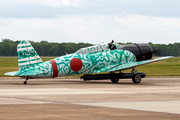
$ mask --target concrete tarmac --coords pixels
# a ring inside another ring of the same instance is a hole
[[[98,120],[102,119],[113,120],[127,119],[140,120],[138,119],[155,120],[163,119],[170,120],[180,120],[180,78],[144,78],[140,84],[134,84],[130,79],[124,80],[120,80],[117,84],[113,84],[110,80],[92,81],[84,81],[77,79],[30,79],[27,85],[23,84],[24,79],[17,78],[15,79],[8,79],[0,78],[0,120],[35,120],[33,119],[42,120],[50,120],[48,119],[57,120],[91,120],[93,119]]]

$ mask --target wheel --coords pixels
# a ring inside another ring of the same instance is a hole
[[[24,81],[24,84],[27,84],[27,81]]]
[[[134,74],[133,78],[132,79],[133,82],[136,83],[140,83],[141,81],[141,76],[137,74]]]
[[[112,83],[116,83],[120,80],[118,79],[113,79],[115,78],[111,79]]]

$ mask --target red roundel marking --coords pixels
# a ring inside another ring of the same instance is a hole
[[[50,60],[51,64],[52,64],[53,72],[53,78],[58,76],[58,70],[57,65],[55,60]]]
[[[81,70],[81,69],[83,65],[82,61],[78,58],[73,58],[70,62],[70,66],[73,71],[77,71]]]

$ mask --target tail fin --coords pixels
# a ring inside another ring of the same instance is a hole
[[[35,50],[29,42],[30,41],[24,40],[23,40],[18,44],[17,48],[18,60],[18,66],[20,67],[24,67],[33,66],[43,63],[43,62]]]

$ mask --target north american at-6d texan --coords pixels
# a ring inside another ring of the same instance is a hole
[[[26,84],[28,79],[41,78],[51,78],[63,76],[76,75],[83,75],[80,79],[87,80],[94,80],[109,79],[114,83],[118,83],[119,79],[128,78],[132,78],[133,83],[140,83],[142,78],[143,78],[147,75],[142,72],[137,72],[136,67],[142,65],[154,62],[165,59],[170,58],[171,56],[156,58],[158,59],[151,59],[153,52],[152,48],[147,44],[143,43],[143,44],[119,45],[116,43],[110,42],[112,43],[105,43],[83,48],[72,54],[69,54],[62,56],[56,58],[45,62],[43,62],[35,50],[32,46],[27,40],[24,40],[19,43],[17,47],[18,61],[19,70],[17,71],[5,73],[5,75],[17,76],[27,79],[23,82]],[[132,69],[132,72],[128,73],[123,73],[122,71],[127,69]]]

